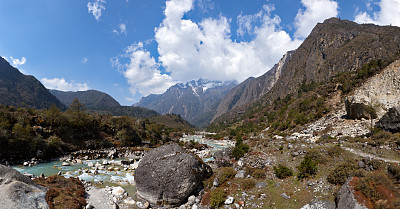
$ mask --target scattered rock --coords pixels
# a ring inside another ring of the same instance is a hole
[[[220,186],[219,185],[219,183],[218,178],[215,178],[213,182],[213,186],[216,187]]]
[[[170,143],[149,151],[140,162],[138,167],[135,172],[135,180],[137,188],[137,195],[139,199],[146,200],[153,206],[172,206],[181,205],[194,191],[200,187],[203,180],[211,176],[212,172],[212,169],[191,152],[187,152],[178,145],[174,143]]]
[[[70,166],[70,163],[66,162],[64,162],[63,161],[62,166]]]
[[[236,173],[235,178],[245,178],[246,174],[247,173],[243,170],[240,170]]]
[[[330,201],[317,201],[310,203],[302,207],[301,209],[335,209],[336,207],[335,203]]]
[[[233,197],[228,195],[227,198],[224,203],[225,205],[229,205],[233,204],[234,200],[234,198]]]
[[[255,186],[257,187],[255,188],[264,188],[268,185],[264,182],[259,182],[258,183],[257,182]]]
[[[281,196],[286,199],[290,199],[290,195],[289,197],[286,193],[282,193]]]

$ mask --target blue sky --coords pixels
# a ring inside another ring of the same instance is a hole
[[[286,51],[296,49],[316,24],[330,17],[338,17],[358,22],[400,26],[400,0],[226,0],[56,0],[0,0],[0,18],[2,22],[0,29],[0,55],[24,73],[35,76],[48,88],[69,91],[95,89],[108,93],[124,105],[130,105],[138,101],[141,97],[153,93],[162,93],[173,84],[198,79],[218,80],[223,81],[236,80],[240,82],[251,76],[260,76],[276,64]]]

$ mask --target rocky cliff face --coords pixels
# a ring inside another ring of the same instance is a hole
[[[273,68],[263,75],[259,77],[255,78],[248,78],[243,82],[236,86],[222,99],[217,108],[216,114],[214,115],[213,120],[217,118],[227,112],[233,109],[237,108],[255,101],[260,98],[268,92],[274,85],[279,78],[284,64],[290,60],[294,52],[295,51],[291,51],[286,53],[280,61]]]
[[[0,57],[0,104],[7,105],[18,106],[27,106],[38,109],[51,107],[51,105],[55,105],[61,109],[64,109],[65,107],[61,102],[44,87],[35,77],[22,74],[19,70],[13,67],[4,59]]]
[[[324,82],[341,72],[345,72],[354,71],[372,60],[389,60],[398,54],[400,50],[400,27],[380,26],[369,24],[358,24],[350,21],[331,18],[321,23],[317,24],[311,33],[294,53],[292,57],[283,67],[281,76],[271,90],[268,98],[270,101],[280,97],[282,98],[289,94],[297,95],[297,90],[301,83],[314,81],[317,82]]]
[[[387,62],[391,62],[399,55],[400,47],[400,28],[391,26],[380,26],[369,24],[359,24],[349,21],[333,18],[325,20],[323,23],[318,23],[306,39],[294,52],[289,60],[285,62],[282,67],[280,76],[273,87],[259,100],[257,105],[263,105],[270,104],[275,100],[279,98],[283,99],[288,95],[296,96],[300,87],[303,83],[309,83],[314,82],[318,84],[326,82],[341,73],[355,71],[373,60],[377,61],[382,60]],[[242,110],[238,109],[232,109],[224,118],[225,121],[237,117]]]
[[[164,94],[156,95],[150,95],[141,99],[135,106],[143,107],[154,110],[162,114],[170,114],[172,113],[180,115],[191,123],[200,126],[207,125],[213,116],[216,108],[221,99],[226,95],[228,91],[236,85],[236,82],[213,82],[200,79],[197,81],[192,81],[185,84],[177,84],[169,88]]]
[[[365,82],[360,87],[356,89],[353,95],[346,100],[352,100],[356,104],[360,104],[369,105],[373,107],[377,115],[377,118],[381,118],[389,109],[396,106],[400,106],[400,60],[397,60],[384,69],[382,72],[369,79]]]

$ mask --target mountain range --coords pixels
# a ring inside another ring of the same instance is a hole
[[[235,82],[217,82],[200,79],[196,81],[191,81],[184,84],[182,83],[177,84],[169,88],[165,93],[156,95],[154,94],[144,97],[137,103],[133,105],[136,106],[143,107],[154,110],[162,114],[178,114],[191,123],[200,127],[207,125],[211,120],[215,114],[218,105],[220,101],[237,83]]]

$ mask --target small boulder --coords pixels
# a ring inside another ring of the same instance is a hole
[[[233,204],[234,200],[234,198],[233,197],[228,195],[227,198],[224,203],[225,205],[229,205]]]
[[[167,207],[180,205],[186,201],[189,196],[201,186],[202,181],[212,175],[212,169],[193,153],[186,151],[176,143],[170,143],[149,151],[139,163],[139,165],[135,172],[135,180],[137,188],[137,194],[138,198],[149,202],[151,206],[160,207]]]

